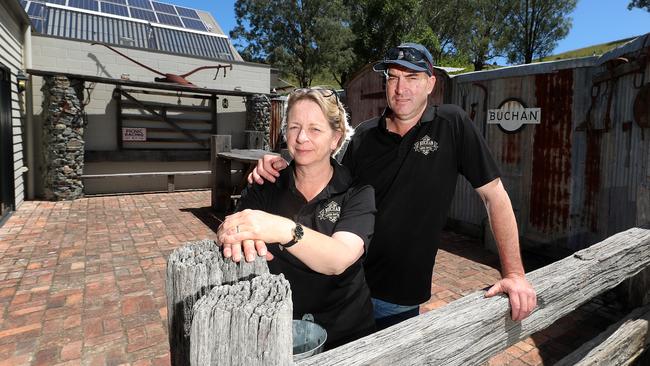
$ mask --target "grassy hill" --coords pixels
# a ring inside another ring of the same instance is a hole
[[[574,50],[569,51],[554,55],[551,55],[535,61],[538,62],[547,61],[551,61],[574,58],[587,57],[587,56],[600,55],[610,50],[618,47],[632,40],[637,37],[633,37],[619,40],[591,46]]]

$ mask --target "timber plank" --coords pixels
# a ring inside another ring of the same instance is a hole
[[[484,298],[484,291],[476,292],[440,308],[342,346],[298,362],[298,365],[456,365],[479,364],[486,361],[489,357],[532,334],[545,328],[597,295],[616,286],[625,279],[631,277],[650,265],[650,229],[632,228],[527,275],[538,294],[538,308],[527,318],[520,322],[513,322],[510,317],[507,296]]]
[[[606,330],[593,339],[583,345],[576,350],[559,361],[555,366],[566,366],[575,365],[579,366],[596,365],[605,365],[609,366],[626,365],[630,364],[650,346],[649,328],[650,316],[650,305],[636,309],[623,319],[612,325]]]

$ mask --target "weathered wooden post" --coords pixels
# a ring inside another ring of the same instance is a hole
[[[190,364],[194,366],[210,366],[229,365],[235,366],[278,365],[292,365],[292,314],[291,291],[288,281],[281,275],[272,275],[268,274],[253,278],[251,281],[242,281],[231,285],[217,286],[207,295],[201,298],[194,306],[194,317],[191,327],[191,354]]]
[[[255,261],[250,263],[245,262],[235,263],[229,259],[224,260],[219,248],[213,240],[203,240],[189,243],[182,247],[178,248],[170,254],[167,264],[166,287],[168,318],[168,326],[171,360],[173,366],[189,365],[190,355],[190,328],[193,316],[193,307],[198,300],[216,286],[238,282],[240,280],[249,280],[256,276],[269,273],[264,257],[257,257]]]

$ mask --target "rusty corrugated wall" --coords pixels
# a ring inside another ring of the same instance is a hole
[[[641,85],[650,85],[650,37],[641,38],[634,42],[600,57],[526,65],[492,71],[459,75],[451,79],[451,93],[447,102],[457,104],[464,108],[484,134],[492,151],[502,170],[502,179],[512,201],[524,245],[548,245],[566,250],[576,250],[630,227],[650,222],[650,128],[643,129],[634,121],[633,106]],[[518,132],[507,133],[493,125],[485,126],[485,109],[497,108],[508,98],[515,98],[528,107],[541,107],[541,125],[528,125]],[[449,216],[451,220],[481,228],[485,223],[485,209],[471,187],[461,177]],[[644,64],[640,71],[632,72],[635,61]],[[614,76],[610,81],[607,75]]]
[[[529,220],[530,224],[540,233],[546,234],[565,231],[568,227],[570,200],[571,165],[572,121],[573,85],[573,70],[567,69],[554,74],[541,74],[535,76],[535,86],[537,105],[542,111],[541,124],[534,126],[532,168],[532,172]]]

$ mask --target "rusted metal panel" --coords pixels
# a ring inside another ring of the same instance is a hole
[[[638,187],[646,180],[644,173],[644,152],[643,145],[650,143],[643,135],[649,128],[644,129],[634,122],[634,102],[641,88],[637,74],[629,74],[619,77],[616,81],[614,91],[614,101],[610,115],[612,124],[611,129],[606,135],[603,143],[609,150],[604,166],[606,170],[606,180],[604,186],[607,200],[606,204],[608,216],[601,231],[602,235],[609,235],[628,228],[636,224]],[[633,63],[638,55],[628,55],[629,62]],[[646,64],[646,75],[648,70]]]
[[[281,141],[281,126],[284,118],[286,107],[287,97],[277,97],[272,99],[271,100],[271,114],[270,137],[269,141],[271,149],[275,151]]]
[[[472,187],[466,179],[459,177],[449,214],[449,218],[460,222],[474,226],[480,230],[486,215],[484,205]],[[452,86],[451,100],[450,103],[457,104],[466,111],[476,126],[483,135],[485,116],[483,105],[485,104],[486,96],[483,89],[471,83],[459,83]]]
[[[542,111],[541,124],[536,126],[533,145],[532,175],[529,219],[531,225],[541,232],[550,233],[565,231],[569,223],[571,168],[572,116],[573,84],[573,71],[569,69],[553,74],[536,75],[535,80],[537,101],[537,105]]]
[[[381,114],[386,106],[386,99],[381,74],[377,73],[372,70],[372,65],[367,65],[349,81],[345,88],[348,108],[350,113],[350,122],[351,126],[356,127],[359,123]]]
[[[534,76],[491,80],[478,83],[460,83],[452,78],[452,90],[449,102],[459,105],[465,110],[486,139],[495,159],[499,164],[502,175],[501,179],[510,197],[521,230],[525,229],[528,209],[527,193],[525,188],[531,179],[525,171],[529,170],[530,149],[529,143],[532,139],[533,126],[528,126],[514,134],[506,133],[497,126],[485,124],[485,111],[492,108],[496,108],[507,99],[516,98],[528,106],[535,106]],[[483,225],[486,215],[484,206],[472,188],[464,179],[460,179],[456,191],[449,216],[452,219],[475,225]]]

